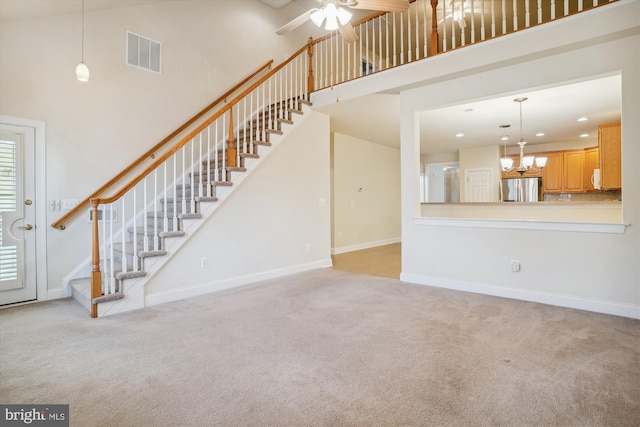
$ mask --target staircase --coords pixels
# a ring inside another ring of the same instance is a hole
[[[198,125],[159,157],[133,180],[125,185],[111,197],[91,199],[93,226],[93,253],[90,261],[69,283],[73,297],[96,317],[127,311],[144,307],[145,285],[154,275],[235,190],[244,179],[278,144],[297,124],[303,121],[305,112],[310,106],[308,89],[294,81],[295,86],[282,76],[307,75],[306,47],[260,79]]]

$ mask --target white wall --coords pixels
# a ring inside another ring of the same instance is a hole
[[[85,61],[92,72],[89,83],[80,83],[75,78],[75,67],[80,60],[81,20],[79,1],[77,14],[4,22],[0,26],[0,115],[46,121],[46,196],[48,200],[77,199],[82,200],[133,160],[234,84],[270,59],[278,63],[302,46],[306,39],[303,32],[285,38],[274,34],[284,18],[276,11],[255,0],[214,1],[180,0],[131,7],[125,6],[100,10],[87,10],[85,21]],[[64,276],[90,254],[90,235],[87,217],[83,216],[72,221],[63,233],[48,226],[65,212],[48,212],[47,223],[36,226],[47,228],[48,290],[61,289]],[[127,29],[162,43],[162,75],[147,72],[125,65],[125,36]]]
[[[252,173],[248,175],[230,197],[164,267],[153,278],[146,288],[146,303],[151,304],[173,300],[294,272],[331,265],[330,242],[330,179],[329,116],[311,112],[309,117],[284,139]],[[207,267],[201,267],[202,257],[207,258]]]
[[[455,55],[434,58],[429,68],[441,72],[447,68],[458,72],[401,93],[402,173],[402,239],[403,245],[402,280],[419,283],[560,305],[640,318],[640,203],[640,122],[640,70],[639,7],[638,2],[622,2],[595,13],[586,13],[562,23],[550,24],[461,50]],[[524,93],[530,89],[612,73],[622,73],[622,118],[623,184],[622,221],[631,225],[621,234],[609,232],[538,230],[492,227],[491,220],[480,221],[482,225],[458,226],[456,220],[435,225],[416,218],[421,214],[418,201],[419,161],[416,112],[497,94]],[[504,60],[498,59],[506,52],[520,51],[519,46],[535,49],[537,53]],[[519,260],[523,268],[517,274],[510,271],[510,260]],[[481,69],[463,65],[484,61]],[[582,34],[583,41],[572,39]]]
[[[333,205],[332,244],[334,253],[339,253],[368,248],[400,241],[400,150],[338,133],[334,133],[332,141],[332,201]]]

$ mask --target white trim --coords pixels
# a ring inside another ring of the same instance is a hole
[[[355,251],[373,248],[401,242],[401,237],[396,238],[388,239],[358,244],[334,248],[331,249],[331,254],[335,255]]]
[[[454,290],[507,298],[589,311],[636,319],[640,319],[640,305],[626,304],[609,301],[590,299],[574,296],[532,291],[471,282],[461,281],[411,274],[401,273],[400,281]]]
[[[174,289],[145,296],[144,306],[146,307],[203,295],[219,291],[238,287],[265,280],[277,278],[293,274],[332,266],[332,259],[326,259],[313,262],[257,273],[239,276],[207,283],[203,283],[183,288]]]
[[[474,219],[443,218],[429,217],[418,217],[413,219],[415,225],[424,226],[456,227],[471,228],[511,229],[543,231],[558,231],[579,232],[623,234],[626,228],[629,224],[617,223],[598,223],[576,222],[533,221],[520,220]]]
[[[36,224],[39,225],[35,228],[36,238],[36,253],[37,261],[36,265],[37,285],[37,301],[45,301],[53,298],[49,293],[48,287],[47,248],[47,235],[46,184],[46,127],[44,121],[19,118],[5,115],[0,115],[0,123],[5,125],[27,127],[33,128],[35,135],[35,169],[36,199],[38,202],[36,205]]]

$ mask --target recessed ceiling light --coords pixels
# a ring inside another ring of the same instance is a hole
[[[579,122],[587,121],[590,120],[586,117],[581,117],[576,120]]]
[[[465,112],[472,112],[475,110],[472,108],[468,108],[466,109],[462,110]]]
[[[512,125],[508,124],[503,124],[498,126],[501,128],[508,128]]]
[[[544,133],[540,132],[538,133],[536,133],[537,138],[538,137],[541,137],[545,135]]]
[[[507,135],[502,135],[500,138],[500,140],[505,141],[509,140],[509,136]]]
[[[584,133],[579,136],[582,138],[590,137],[589,136],[589,134],[585,133]]]
[[[464,134],[462,133],[457,133],[456,136],[458,138],[460,138],[464,136]]]

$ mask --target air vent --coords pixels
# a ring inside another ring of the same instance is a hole
[[[152,40],[131,32],[127,32],[127,49],[126,53],[128,65],[154,72],[159,73],[161,72],[161,45],[159,42]]]

